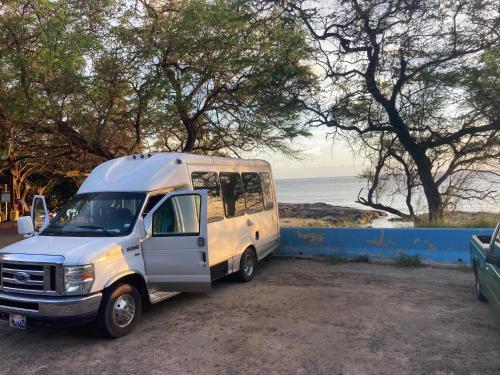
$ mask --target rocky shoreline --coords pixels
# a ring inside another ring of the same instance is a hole
[[[350,207],[336,206],[325,203],[278,203],[281,226],[288,227],[298,226],[303,227],[315,226],[328,227],[353,226],[368,226],[373,220],[386,217],[389,215],[383,211],[373,210],[363,210]]]

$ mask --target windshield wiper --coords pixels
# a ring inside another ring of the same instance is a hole
[[[118,234],[118,233],[105,229],[104,227],[91,225],[80,225],[76,227],[78,228],[91,229],[93,229],[98,231],[102,231],[107,234],[111,236],[117,236]]]
[[[50,224],[41,232],[44,234],[60,234],[64,232],[64,225]]]

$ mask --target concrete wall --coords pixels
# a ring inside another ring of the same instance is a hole
[[[377,260],[392,260],[401,255],[419,256],[423,262],[453,265],[465,264],[470,266],[470,261],[468,249],[471,236],[476,234],[491,235],[494,229],[481,229],[415,228],[389,228],[385,229],[365,228],[281,228],[281,244],[278,254],[285,255],[334,255],[350,257],[365,255]]]

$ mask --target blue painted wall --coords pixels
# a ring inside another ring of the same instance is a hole
[[[285,255],[336,255],[350,257],[354,257],[367,254],[371,259],[382,260],[391,260],[401,255],[420,256],[421,260],[425,262],[452,264],[463,264],[470,265],[469,248],[469,243],[472,235],[492,235],[493,229],[408,228],[388,228],[384,229],[366,228],[281,228],[281,244],[278,254]]]

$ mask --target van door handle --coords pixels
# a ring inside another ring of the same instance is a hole
[[[203,251],[200,252],[201,258],[201,264],[204,266],[206,266],[206,253]]]
[[[205,239],[202,237],[198,237],[197,242],[198,247],[204,247],[205,245]]]
[[[254,222],[253,222],[249,219],[247,219],[247,226],[253,226],[254,224]]]

